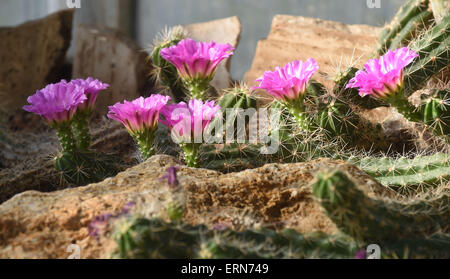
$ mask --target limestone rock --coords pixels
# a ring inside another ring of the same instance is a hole
[[[288,164],[270,164],[260,168],[237,173],[223,174],[209,170],[189,168],[181,165],[175,158],[164,155],[158,155],[142,163],[100,183],[78,188],[64,190],[51,193],[41,193],[34,191],[25,192],[0,205],[0,258],[65,258],[69,255],[65,249],[72,243],[81,246],[81,258],[106,258],[116,247],[109,236],[98,239],[89,236],[88,227],[95,216],[107,213],[115,214],[121,211],[124,205],[130,202],[136,203],[132,213],[147,217],[154,216],[164,216],[164,209],[172,193],[163,177],[168,167],[178,166],[178,180],[186,202],[184,220],[192,224],[205,224],[212,227],[214,224],[226,222],[234,226],[251,227],[256,223],[269,224],[280,224],[284,227],[294,228],[302,232],[322,231],[333,234],[338,230],[328,217],[322,213],[320,205],[313,199],[309,185],[316,172],[325,168],[340,168],[348,172],[361,186],[362,190],[371,196],[380,195],[386,190],[376,182],[357,168],[338,161],[323,159],[306,163]]]
[[[363,25],[347,25],[342,23],[298,16],[278,15],[274,17],[271,30],[267,38],[258,42],[257,48],[252,67],[246,74],[244,80],[250,85],[255,85],[254,80],[261,76],[265,71],[272,70],[277,66],[282,66],[294,60],[305,60],[309,58],[315,58],[320,67],[319,73],[313,77],[331,88],[332,84],[330,78],[333,78],[337,68],[342,64],[343,69],[352,62],[359,66],[366,61],[376,45],[379,28]]]
[[[151,70],[149,65],[146,61],[146,54],[134,41],[114,29],[104,28],[100,28],[90,25],[80,25],[77,30],[75,45],[75,52],[73,70],[73,78],[86,78],[90,76],[110,84],[110,88],[99,95],[96,107],[96,113],[102,115],[107,112],[107,106],[112,105],[125,99],[130,101],[139,97],[149,95],[151,86],[148,76]]]
[[[16,27],[0,28],[0,109],[4,110],[8,113],[13,113],[23,107],[26,103],[28,96],[34,94],[36,90],[43,88],[47,83],[58,81],[62,78],[61,71],[64,65],[66,53],[71,41],[71,35],[73,14],[73,10],[66,10],[50,15],[45,18],[28,22]]]
[[[209,41],[213,40],[217,43],[228,43],[237,48],[240,39],[241,25],[238,16],[231,17],[202,23],[197,23],[184,26],[190,37],[198,41]],[[230,58],[221,63],[214,79],[211,84],[218,90],[224,89],[230,87],[231,78],[230,77],[229,70],[231,58]]]

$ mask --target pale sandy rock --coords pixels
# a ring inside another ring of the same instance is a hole
[[[26,103],[27,98],[50,82],[54,82],[61,78],[61,74],[64,64],[67,50],[70,44],[71,36],[73,14],[73,10],[66,10],[50,15],[45,18],[25,23],[16,27],[0,28],[0,109],[4,110],[8,113],[13,113],[21,109]]]
[[[251,227],[254,223],[265,224],[281,224],[285,227],[295,228],[301,232],[323,231],[329,233],[336,233],[337,229],[312,196],[310,184],[316,172],[329,168],[339,168],[348,172],[368,196],[379,196],[386,190],[371,178],[356,168],[339,161],[323,159],[307,163],[287,164],[270,164],[260,168],[237,173],[223,174],[209,170],[189,168],[181,165],[175,158],[164,155],[158,155],[139,165],[97,184],[50,193],[41,193],[34,191],[25,192],[0,205],[0,258],[65,258],[69,255],[66,251],[67,246],[73,243],[81,246],[81,258],[107,258],[116,247],[110,237],[104,237],[99,240],[89,236],[88,227],[92,219],[96,216],[107,213],[115,214],[121,211],[124,205],[130,202],[136,203],[132,213],[147,216],[160,216],[166,219],[164,209],[172,194],[165,180],[161,179],[169,166],[177,166],[181,193],[184,197],[186,206],[184,221],[193,224],[204,224],[211,226],[218,222],[236,224],[236,220],[244,221],[243,227]]]
[[[190,37],[198,41],[214,41],[217,43],[228,43],[237,48],[240,39],[241,25],[238,16],[231,17],[202,23],[197,23],[184,26]],[[221,63],[218,69],[212,84],[217,90],[220,90],[229,87],[231,80],[229,70],[231,58],[230,58]]]
[[[107,113],[107,107],[125,99],[130,101],[142,96],[146,96],[150,94],[151,85],[149,82],[150,65],[146,61],[146,53],[132,40],[118,31],[106,28],[101,28],[90,25],[80,25],[77,30],[75,41],[75,52],[73,70],[73,78],[83,78],[92,77],[98,79],[111,85],[110,89],[103,92],[98,97],[96,113],[101,115]]]

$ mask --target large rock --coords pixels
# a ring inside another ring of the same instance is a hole
[[[73,70],[73,78],[84,78],[91,77],[99,79],[111,85],[111,88],[100,94],[96,106],[96,113],[101,115],[107,113],[107,107],[125,99],[130,101],[140,96],[144,96],[149,95],[151,87],[148,76],[151,70],[149,63],[146,60],[146,53],[132,40],[118,31],[113,29],[105,28],[100,28],[90,25],[80,25],[77,30],[75,45],[75,52]]]
[[[377,35],[380,30],[379,28],[363,25],[348,25],[341,23],[297,16],[278,15],[273,18],[271,31],[266,39],[259,41],[251,70],[246,73],[244,80],[251,85],[255,85],[254,81],[264,73],[264,71],[273,70],[277,66],[282,66],[291,61],[296,60],[305,60],[309,58],[314,58],[319,64],[321,72],[313,77],[331,87],[332,83],[329,77],[334,77],[335,72],[339,66],[346,67],[353,61],[356,66],[359,66],[367,60],[374,49],[376,45]]]
[[[42,19],[28,22],[16,27],[0,28],[0,108],[8,113],[12,113],[20,109],[26,103],[27,97],[35,93],[35,91],[42,88],[48,83],[57,81],[62,78],[61,73],[64,63],[67,49],[70,45],[73,15],[73,10],[66,10],[48,16]]]
[[[198,41],[214,41],[218,43],[228,43],[237,48],[240,39],[241,25],[238,16],[231,17],[202,23],[197,23],[184,26],[190,37]],[[230,58],[221,63],[218,69],[212,84],[217,90],[219,90],[230,87],[231,79],[229,72],[231,58]]]
[[[66,258],[70,254],[65,251],[71,243],[81,246],[81,258],[89,258],[108,257],[115,248],[115,244],[107,234],[99,240],[89,236],[88,226],[95,216],[107,213],[115,214],[120,212],[125,204],[135,202],[134,213],[148,217],[159,216],[166,218],[164,208],[173,196],[166,181],[161,179],[169,166],[177,166],[180,189],[186,204],[184,220],[192,224],[205,224],[211,227],[218,223],[244,228],[253,226],[258,223],[294,228],[302,232],[322,231],[333,234],[337,231],[336,227],[322,211],[320,205],[312,198],[310,183],[317,171],[329,168],[339,168],[348,172],[367,194],[371,196],[380,195],[386,190],[376,182],[357,168],[338,161],[326,159],[313,161],[308,163],[286,164],[270,164],[258,169],[248,170],[239,173],[223,174],[209,170],[188,168],[180,165],[174,157],[159,155],[114,177],[97,184],[50,193],[41,193],[33,191],[23,193],[0,205],[0,258]]]

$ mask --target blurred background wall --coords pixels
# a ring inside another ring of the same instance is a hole
[[[391,19],[403,0],[380,0],[381,8],[369,8],[366,0],[205,0],[81,0],[81,8],[76,10],[75,25],[81,22],[98,24],[120,29],[137,40],[142,47],[147,47],[157,33],[166,26],[207,21],[237,15],[241,19],[242,27],[241,42],[231,64],[231,74],[234,79],[241,79],[251,65],[257,41],[267,36],[273,16],[277,14],[285,14],[312,17],[343,22],[349,24],[367,24],[380,26]],[[0,0],[0,26],[13,26],[29,20],[39,18],[58,10],[66,8],[66,0]]]

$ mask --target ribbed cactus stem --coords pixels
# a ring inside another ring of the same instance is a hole
[[[449,12],[449,5],[450,5],[448,0],[430,0],[431,7],[435,18],[436,23],[440,23],[444,16],[448,14]]]
[[[304,102],[305,96],[299,96],[299,98],[293,101],[287,102],[283,102],[283,104],[288,110],[297,124],[298,124],[303,131],[309,131],[310,129],[310,122],[308,116],[306,112],[306,108]]]
[[[194,80],[185,82],[188,89],[190,93],[192,99],[202,100],[203,101],[207,99],[208,92],[209,86],[210,88],[209,82],[208,80],[194,79]]]
[[[144,132],[134,135],[134,139],[135,138],[137,142],[144,161],[155,155],[154,144],[153,146],[154,140],[154,131],[152,131],[148,129],[147,128]]]
[[[198,152],[201,145],[202,144],[192,143],[188,143],[186,144],[182,144],[181,147],[183,149],[185,162],[188,167],[198,168],[200,163],[199,158],[199,152]]]
[[[444,211],[440,209],[432,210],[425,212],[410,210],[405,204],[378,199],[371,198],[365,189],[364,185],[358,185],[344,172],[337,170],[338,171],[325,172],[317,176],[316,180],[313,184],[313,192],[316,197],[329,216],[341,231],[351,236],[356,240],[364,242],[381,243],[388,241],[395,241],[407,238],[424,237],[440,231],[448,224],[448,210]]]
[[[91,138],[89,128],[89,115],[84,113],[81,113],[76,115],[73,121],[73,131],[76,138],[78,148],[82,150],[87,150],[90,146],[91,142]]]
[[[63,149],[63,151],[68,152],[66,153],[71,153],[75,152],[76,148],[76,143],[72,129],[70,125],[68,124],[61,124],[56,127],[57,131],[58,138]]]

